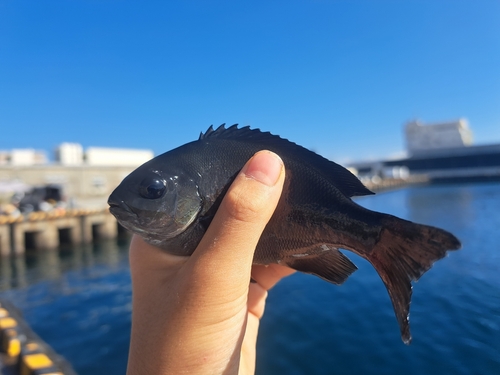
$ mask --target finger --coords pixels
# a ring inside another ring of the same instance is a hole
[[[267,297],[268,293],[262,286],[256,283],[249,284],[249,289],[247,303],[247,308],[249,313],[255,316],[259,319],[263,316]]]
[[[255,374],[256,354],[256,350],[258,331],[260,319],[249,312],[246,324],[246,328],[244,337],[241,348],[241,352],[239,370],[239,374]]]
[[[225,285],[238,284],[249,280],[252,261],[255,249],[259,239],[267,223],[271,217],[278,203],[282,189],[285,176],[283,163],[277,155],[269,151],[262,151],[257,153],[250,159],[236,178],[226,194],[213,220],[198,247],[192,256],[191,261],[201,266],[196,271],[197,278],[206,276],[209,281],[221,282]],[[221,275],[217,279],[214,275]]]
[[[276,264],[270,264],[269,266],[259,265],[253,265],[251,275],[253,280],[261,286],[266,291],[270,289],[281,279],[294,273],[296,271],[287,267]]]
[[[267,291],[273,287],[279,280],[296,272],[293,269],[275,264],[270,264],[269,266],[255,265],[252,268],[251,274],[252,278],[255,282],[250,284],[249,288],[247,305],[249,313],[260,319],[264,313],[265,303],[268,295]]]

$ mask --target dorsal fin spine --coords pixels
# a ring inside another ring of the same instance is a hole
[[[267,147],[272,150],[275,146],[293,148],[297,157],[309,160],[310,166],[322,173],[326,174],[328,180],[347,197],[374,194],[370,190],[365,187],[353,174],[343,167],[297,144],[286,139],[268,132],[264,132],[259,129],[251,129],[248,125],[240,128],[235,124],[227,128],[222,124],[214,130],[212,125],[204,134],[201,134],[199,140],[205,140],[211,138],[225,139],[235,141],[250,141],[256,143],[262,143],[262,147]]]

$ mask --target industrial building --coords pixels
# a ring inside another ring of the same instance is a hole
[[[426,125],[418,121],[409,122],[405,126],[405,138],[407,149],[407,157],[390,160],[351,163],[350,167],[355,171],[361,179],[384,178],[401,178],[415,176],[425,176],[430,182],[496,180],[500,179],[500,144],[480,145],[472,145],[473,134],[465,118],[454,121],[430,124]]]
[[[114,188],[135,168],[154,157],[153,151],[147,150],[88,147],[84,152],[82,145],[72,143],[62,143],[56,150],[53,162],[48,162],[44,152],[29,149],[25,150],[18,149],[0,152],[0,204],[5,204],[15,192],[23,194],[35,187],[48,186],[56,186],[61,188],[66,204],[71,207],[82,207],[90,209],[102,209],[107,207],[107,198]]]

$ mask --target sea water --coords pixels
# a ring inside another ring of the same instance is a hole
[[[298,273],[283,280],[270,292],[265,315],[261,323],[258,345],[257,374],[500,374],[500,183],[414,187],[357,199],[358,203],[370,209],[388,213],[413,221],[441,227],[457,235],[463,243],[463,248],[440,261],[414,285],[410,319],[413,341],[409,347],[402,343],[390,300],[382,282],[368,262],[348,252],[344,252],[359,268],[341,287],[332,285],[315,277]],[[7,298],[19,307],[32,328],[58,352],[67,358],[79,374],[125,374],[130,333],[131,291],[127,254],[128,241],[111,241],[92,245],[40,252],[19,258],[0,260],[0,298]]]

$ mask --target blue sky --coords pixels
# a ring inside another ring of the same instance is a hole
[[[356,160],[387,156],[403,150],[402,124],[416,117],[427,123],[466,117],[469,121],[477,143],[500,143],[500,1],[425,0],[383,1],[368,0],[250,1],[186,1],[48,0],[0,0],[0,149],[33,148],[51,151],[62,141],[77,142],[87,146],[147,148],[158,154],[194,139],[211,124],[237,123],[267,130],[301,144],[337,161]]]

